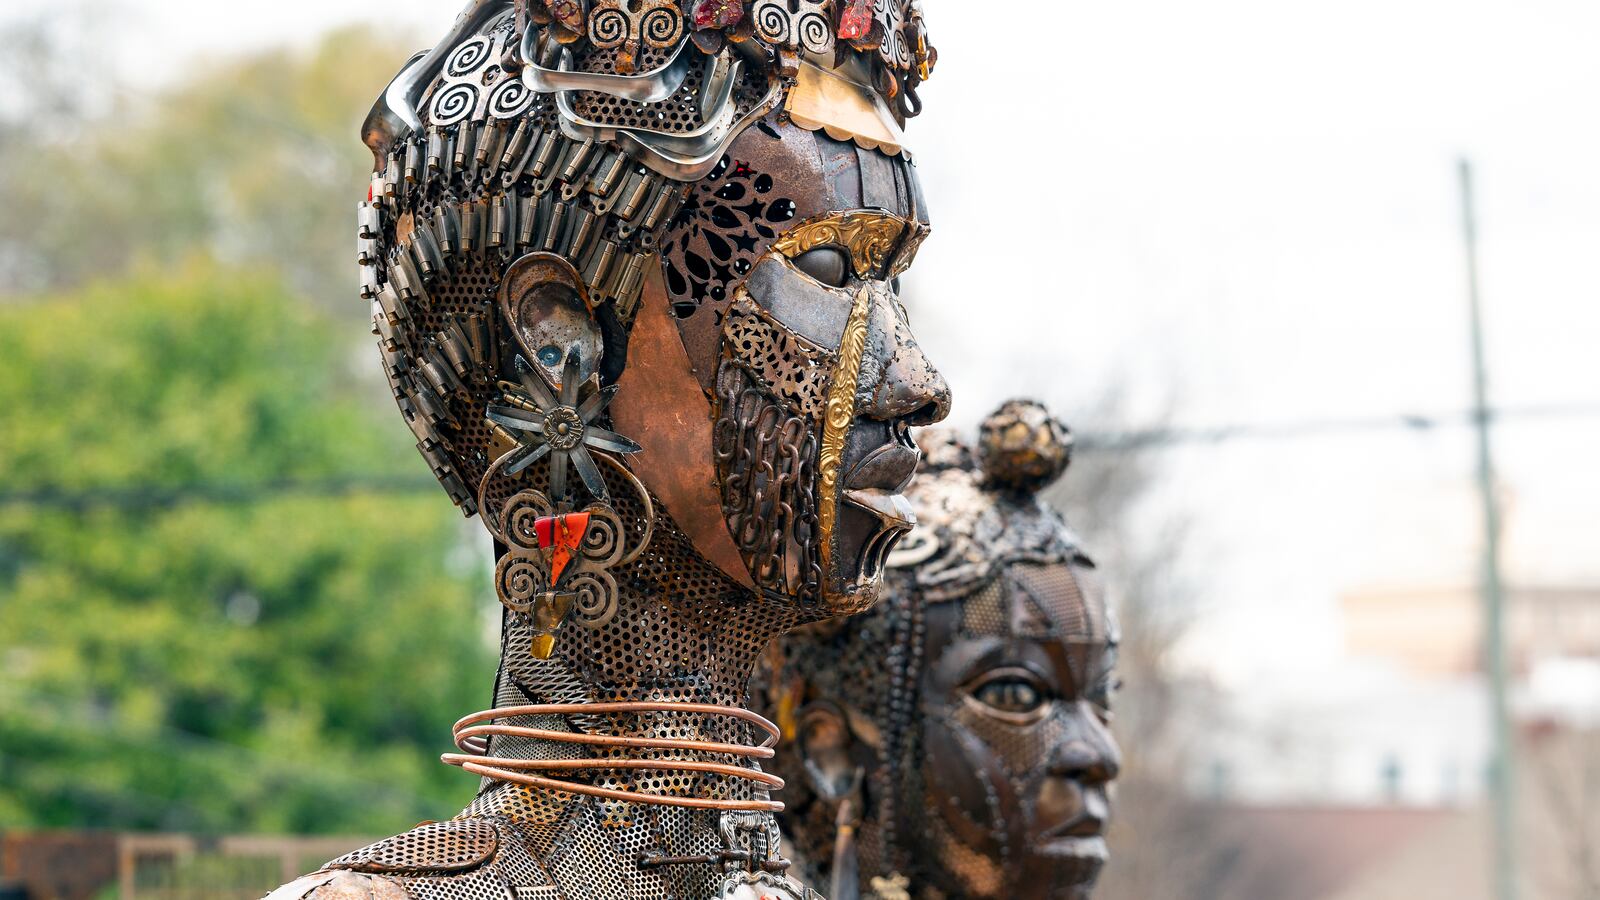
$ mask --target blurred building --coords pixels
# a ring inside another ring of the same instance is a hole
[[[1489,824],[1483,811],[1491,743],[1476,591],[1468,586],[1360,590],[1340,598],[1343,656],[1334,664],[1232,694],[1221,712],[1227,723],[1210,742],[1207,763],[1190,774],[1190,791],[1213,802],[1240,850],[1227,896],[1279,900],[1370,900],[1432,896],[1488,899]],[[1519,764],[1518,827],[1526,898],[1600,898],[1600,770],[1600,587],[1540,586],[1511,589],[1507,597],[1507,648]]]
[[[1430,587],[1405,589],[1370,589],[1349,593],[1340,600],[1347,650],[1351,656],[1389,660],[1419,678],[1449,679],[1481,672],[1481,599],[1472,587]],[[1528,679],[1542,661],[1553,659],[1600,659],[1600,587],[1514,587],[1506,597],[1506,634],[1509,669],[1519,679]]]

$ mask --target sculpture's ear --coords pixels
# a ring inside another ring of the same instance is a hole
[[[563,365],[570,351],[576,350],[579,358],[580,379],[585,380],[598,371],[610,367],[604,330],[581,277],[569,260],[551,253],[537,252],[522,256],[509,267],[501,283],[498,299],[500,310],[524,358],[543,372],[551,384],[560,384]]]
[[[798,715],[798,743],[808,781],[818,797],[837,804],[856,792],[864,776],[864,766],[857,760],[865,748],[851,729],[847,713],[833,702],[819,701],[805,706]]]

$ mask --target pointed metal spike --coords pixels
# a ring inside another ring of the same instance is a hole
[[[569,451],[563,451],[552,455],[550,479],[550,494],[552,498],[558,501],[566,500]]]
[[[537,405],[545,409],[550,409],[558,405],[549,388],[544,381],[544,375],[519,354],[516,358],[516,370],[519,380]]]
[[[579,382],[580,358],[578,349],[574,347],[568,351],[562,373],[560,398],[561,404],[570,407],[576,405]]]
[[[512,407],[498,406],[490,406],[486,411],[486,418],[507,428],[542,435],[544,431],[543,420],[529,413]]]
[[[606,408],[619,390],[619,385],[612,385],[604,388],[588,397],[580,406],[577,411],[580,418],[585,424],[590,423],[599,412]]]
[[[507,475],[516,475],[549,453],[552,449],[550,444],[546,443],[534,448],[523,448],[514,452],[527,454],[508,466],[504,470]]]
[[[572,458],[574,465],[588,490],[595,498],[601,501],[607,501],[609,497],[603,477],[587,448],[580,446],[572,451]]]
[[[642,447],[632,440],[609,430],[590,425],[585,432],[584,440],[589,446],[618,453],[634,453],[642,451]]]

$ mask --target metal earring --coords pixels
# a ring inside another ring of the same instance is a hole
[[[532,655],[543,660],[552,654],[558,630],[571,615],[586,628],[601,628],[612,620],[618,609],[617,585],[610,570],[637,560],[653,534],[655,511],[648,491],[614,454],[639,452],[638,443],[593,424],[618,389],[578,383],[579,355],[574,351],[568,354],[559,393],[551,392],[540,373],[519,359],[519,386],[501,382],[506,404],[489,406],[486,417],[510,433],[518,446],[502,455],[486,472],[480,490],[479,513],[505,551],[496,566],[495,585],[500,602],[533,626]],[[567,475],[569,467],[577,470],[581,484],[592,500],[578,509]],[[628,489],[626,498],[614,500],[603,469]],[[527,480],[528,485],[500,503],[507,479]],[[532,464],[548,456],[550,465],[535,469]]]

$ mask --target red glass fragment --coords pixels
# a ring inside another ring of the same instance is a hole
[[[535,533],[540,549],[546,552],[550,567],[550,578],[552,585],[558,580],[582,541],[589,521],[590,513],[571,513],[557,516],[538,517],[534,522]]]
[[[742,0],[700,0],[693,12],[693,23],[697,30],[720,29],[730,28],[737,25],[742,21],[744,13]]]
[[[837,37],[842,40],[856,40],[864,38],[870,33],[874,20],[872,9],[872,0],[847,0],[838,26]]]

